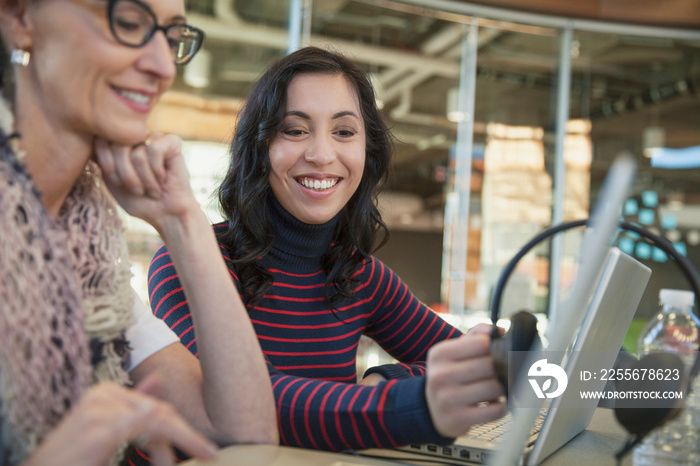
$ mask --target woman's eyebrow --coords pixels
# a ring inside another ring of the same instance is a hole
[[[311,118],[309,115],[302,111],[296,110],[292,110],[290,111],[286,111],[284,115],[285,117],[290,116],[297,116],[306,119],[310,120]]]
[[[337,119],[346,116],[352,116],[359,120],[360,119],[356,113],[352,111],[343,111],[335,113],[332,117],[332,119]]]
[[[303,111],[293,110],[291,111],[285,112],[284,116],[297,116],[304,119],[310,120],[311,117]],[[345,116],[352,116],[358,119],[360,119],[355,112],[351,111],[341,111],[332,115],[332,119],[336,119],[341,118]]]

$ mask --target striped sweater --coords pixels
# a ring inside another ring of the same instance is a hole
[[[337,450],[398,446],[413,443],[449,443],[450,439],[442,438],[433,427],[425,398],[425,363],[427,350],[436,342],[459,336],[460,332],[448,324],[416,298],[396,274],[378,259],[370,256],[356,273],[359,280],[354,299],[340,306],[336,313],[345,322],[340,322],[327,307],[324,298],[325,275],[321,266],[322,257],[331,240],[338,218],[324,225],[308,225],[297,220],[274,201],[272,211],[276,237],[272,251],[260,260],[274,278],[272,289],[249,313],[267,362],[277,406],[280,436],[282,444],[316,449]],[[173,329],[187,348],[197,356],[197,343],[187,302],[167,250],[163,247],[155,254],[149,270],[149,294],[153,312]],[[362,334],[368,335],[397,360],[402,376],[372,387],[356,385],[356,352]],[[224,223],[213,226],[218,233],[227,228]],[[241,292],[235,272],[230,268],[231,277]],[[227,256],[227,248],[222,245],[222,253]]]

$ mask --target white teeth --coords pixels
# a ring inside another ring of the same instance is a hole
[[[117,90],[120,94],[128,99],[132,100],[136,102],[144,104],[150,102],[150,97],[144,94],[132,91],[125,90]]]
[[[305,178],[301,178],[297,181],[307,188],[319,191],[322,191],[333,187],[338,183],[338,179],[326,179],[322,180]]]

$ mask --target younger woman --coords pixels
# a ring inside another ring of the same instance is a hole
[[[388,267],[371,255],[377,234],[386,229],[375,206],[378,190],[387,175],[391,152],[390,136],[376,106],[373,90],[364,73],[343,56],[316,48],[305,48],[273,63],[258,82],[241,114],[232,146],[232,161],[218,196],[227,221],[215,226],[220,246],[267,359],[276,402],[281,440],[285,444],[318,449],[343,450],[432,442],[447,443],[474,424],[493,420],[504,413],[500,386],[494,374],[487,335],[476,332],[463,336],[418,300]],[[149,274],[151,301],[155,315],[165,320],[195,355],[206,337],[192,330],[188,305],[179,289],[179,279],[171,263],[169,249],[156,252]],[[401,363],[371,368],[360,383],[356,384],[355,354],[362,334],[369,335]]]

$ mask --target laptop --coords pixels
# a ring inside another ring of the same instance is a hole
[[[576,281],[567,299],[558,305],[555,331],[551,334],[547,354],[564,354],[570,348],[578,327],[578,334],[570,358],[548,361],[563,366],[571,381],[573,375],[590,368],[579,356],[584,351],[595,350],[610,361],[596,361],[599,367],[613,367],[615,358],[646,286],[651,272],[648,268],[615,248],[610,249],[611,240],[616,229],[620,211],[633,180],[636,166],[632,156],[623,155],[614,162],[609,171],[595,207],[579,253],[580,267]],[[523,376],[511,391],[513,400],[526,401],[527,408],[512,408],[512,424],[495,429],[504,434],[502,442],[493,438],[475,445],[467,436],[458,438],[452,446],[424,445],[409,445],[401,450],[438,456],[445,460],[504,465],[517,464],[525,460],[530,464],[538,464],[589,425],[599,399],[590,399],[585,405],[578,409],[563,408],[570,400],[566,396],[578,396],[578,391],[573,387],[554,400],[546,411],[542,410],[544,403],[536,398],[527,379]],[[525,359],[525,367],[531,367],[542,354],[535,351]],[[605,382],[599,379],[599,391],[603,388]],[[478,427],[469,431],[473,434],[482,429]],[[596,390],[592,385],[586,385],[587,389]]]
[[[581,401],[578,397],[579,390],[576,384],[580,371],[589,370],[593,365],[583,356],[587,354],[596,358],[595,366],[613,368],[617,354],[651,275],[650,269],[617,248],[611,248],[591,299],[585,316],[569,357],[564,365],[569,381],[567,389],[562,396],[555,398],[549,407],[541,410],[532,427],[524,450],[529,464],[538,464],[586,428],[590,422],[598,403],[596,398]],[[502,419],[473,427],[465,436],[457,438],[453,445],[445,446],[427,444],[402,447],[402,451],[426,454],[457,463],[461,462],[483,464],[500,448],[500,444],[512,421],[509,415]],[[586,382],[585,390],[602,391],[606,382],[602,380]],[[573,405],[577,408],[561,408]]]

